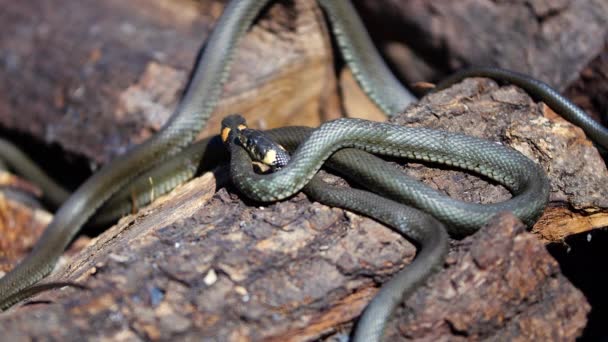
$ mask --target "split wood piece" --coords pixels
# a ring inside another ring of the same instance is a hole
[[[511,214],[505,213],[496,217],[476,234],[456,243],[448,257],[448,268],[437,275],[422,289],[414,294],[399,310],[388,330],[387,340],[462,341],[491,339],[498,340],[573,341],[582,333],[590,308],[583,294],[565,279],[560,271],[560,267],[534,235],[527,233],[522,223]]]
[[[160,199],[137,215],[126,218],[95,240],[48,280],[68,280],[87,285],[91,290],[53,290],[34,297],[31,305],[18,306],[0,316],[0,328],[5,336],[36,339],[51,335],[61,339],[141,339],[160,340],[214,337],[225,341],[258,340],[295,341],[321,338],[335,332],[348,333],[354,320],[377,291],[377,286],[412,260],[416,248],[395,233],[370,219],[309,201],[302,193],[286,201],[265,206],[255,205],[224,189],[216,193],[213,175],[206,174]],[[559,268],[546,252],[542,243],[525,231],[517,220],[507,214],[476,235],[458,243],[448,262],[448,269],[433,278],[431,283],[417,292],[389,326],[390,336],[506,336],[510,337],[543,336],[565,339],[578,335],[585,324],[589,308],[583,296],[559,274]],[[226,169],[215,173],[222,176]]]

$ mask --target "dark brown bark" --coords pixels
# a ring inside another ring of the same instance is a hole
[[[542,0],[515,0],[503,1],[481,0],[448,1],[416,0],[410,1],[388,0],[355,0],[379,44],[409,82],[436,80],[443,78],[442,73],[449,72],[471,65],[492,65],[521,71],[541,79],[561,90],[578,78],[582,69],[601,52],[608,34],[608,3],[602,0],[581,1],[571,0],[548,1]]]
[[[569,235],[608,225],[608,172],[602,158],[581,130],[558,116],[542,103],[536,103],[521,90],[512,86],[499,86],[489,79],[469,79],[451,88],[424,98],[406,110],[405,115],[397,117],[391,121],[403,125],[428,127],[460,132],[497,141],[511,146],[542,165],[546,170],[551,182],[551,201],[543,216],[533,230],[549,241],[561,241]],[[455,171],[430,170],[418,165],[405,170],[455,198],[483,203],[504,200],[509,195],[503,188],[490,185],[478,178]]]
[[[422,81],[439,81],[447,74],[467,66],[498,66],[529,74],[546,82],[560,90],[567,90],[566,95],[598,119],[606,123],[608,110],[608,61],[608,3],[602,0],[583,1],[569,0],[550,1],[540,0],[523,1],[519,0],[502,1],[482,0],[447,1],[441,2],[426,0],[403,1],[395,0],[355,0],[368,27],[372,32],[378,46],[404,80],[411,84]]]
[[[568,283],[561,273],[558,263],[549,256],[546,250],[532,234],[527,233],[519,220],[509,214],[501,214],[476,234],[456,243],[448,259],[448,267],[405,303],[389,327],[388,340],[404,339],[435,341],[444,340],[457,341],[491,339],[504,341],[521,339],[530,340],[573,341],[582,332],[582,325],[590,308],[582,294]]]

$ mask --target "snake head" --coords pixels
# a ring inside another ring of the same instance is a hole
[[[274,171],[286,166],[290,158],[289,154],[282,146],[275,142],[264,132],[248,128],[245,120],[240,114],[233,114],[225,117],[222,121],[221,138],[225,145],[236,144],[244,148],[250,156],[253,162],[257,162],[269,167]]]
[[[231,131],[233,135],[237,130],[238,132],[247,128],[246,120],[242,115],[238,114],[232,114],[227,116],[222,120],[221,125],[221,136],[222,142],[227,143],[234,138],[234,135],[231,139]]]

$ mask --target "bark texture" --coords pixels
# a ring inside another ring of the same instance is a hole
[[[509,0],[505,1],[475,0],[440,2],[429,0],[400,1],[396,0],[354,0],[359,8],[365,13],[364,17],[378,40],[379,44],[409,82],[426,81],[441,78],[443,73],[453,71],[469,65],[492,65],[517,70],[537,77],[562,90],[569,84],[578,79],[582,69],[602,51],[608,32],[608,3],[602,0],[581,1],[573,0],[546,1],[542,0]],[[412,65],[427,66],[418,69]]]
[[[565,92],[568,97],[599,120],[606,123],[608,112],[608,28],[608,3],[602,0],[581,1],[573,0],[546,1],[542,0],[511,0],[503,1],[481,0],[448,1],[416,0],[410,1],[388,0],[354,0],[376,43],[404,81],[417,90],[414,84],[418,82],[439,81],[446,75],[467,66],[498,66],[532,75]]]

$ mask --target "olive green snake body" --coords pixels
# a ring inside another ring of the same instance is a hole
[[[69,196],[69,192],[59,185],[36,165],[35,163],[16,146],[7,140],[0,139],[0,149],[1,153],[0,157],[5,161],[7,165],[0,169],[5,169],[9,166],[15,169],[16,173],[22,175],[27,179],[34,180],[41,189],[45,197],[46,203],[53,209],[59,207]]]
[[[469,235],[497,209],[512,210],[528,224],[533,223],[546,203],[549,189],[544,173],[533,162],[513,151],[496,144],[458,134],[381,124],[383,129],[395,130],[393,136],[378,136],[378,124],[354,120],[350,127],[346,121],[338,120],[327,124],[312,133],[313,138],[306,141],[295,154],[292,172],[287,169],[260,179],[244,170],[232,170],[234,178],[243,172],[239,186],[249,196],[263,200],[284,198],[304,187],[335,149],[321,151],[323,155],[314,155],[322,149],[319,141],[335,143],[336,132],[353,139],[340,147],[364,148],[368,151],[402,156],[416,160],[429,159],[457,166],[483,174],[505,185],[514,195],[510,201],[494,204],[496,208],[453,201],[427,187],[421,188],[411,180],[402,183],[397,180],[407,179],[403,174],[387,176],[388,169],[369,170],[365,168],[368,163],[353,162],[352,155],[358,158],[377,158],[359,150],[344,149],[337,152],[328,160],[330,164],[347,153],[342,169],[367,175],[366,183],[376,185],[382,195],[417,206],[427,211],[430,206],[432,214],[442,220],[453,235]],[[20,291],[37,282],[51,271],[58,257],[82,226],[104,202],[131,179],[170,155],[172,163],[163,170],[153,169],[147,172],[166,177],[153,185],[159,195],[176,184],[191,177],[199,167],[200,159],[208,155],[214,164],[227,158],[218,155],[220,149],[212,147],[205,154],[190,146],[181,154],[176,154],[192,141],[214,108],[227,75],[233,50],[238,40],[268,1],[230,1],[206,44],[189,87],[172,118],[153,138],[110,163],[88,180],[63,204],[29,256],[0,280],[0,308],[6,308],[23,298]],[[355,77],[366,92],[387,114],[394,114],[403,109],[413,98],[398,83],[380,58],[349,1],[320,0],[327,13],[339,46]],[[588,119],[587,115],[549,87],[525,76],[503,70],[486,68],[458,74],[440,87],[447,86],[467,76],[488,76],[509,81],[523,87],[569,120],[580,125],[595,142],[604,147],[608,145],[608,134],[605,128]],[[430,237],[419,241],[423,251],[417,259],[429,270],[436,267],[438,260],[424,261],[425,246],[434,244],[436,254],[442,244]],[[295,130],[279,129],[268,133],[281,144],[288,145]],[[454,137],[468,150],[446,152]],[[196,146],[213,147],[215,139],[208,139]],[[300,137],[296,145],[311,133],[299,128]],[[386,324],[384,319],[370,323],[375,326]],[[400,147],[403,140],[411,147]],[[183,173],[175,179],[176,169]],[[385,303],[381,298],[377,307]],[[470,215],[472,222],[465,222]],[[432,142],[443,141],[443,145]]]

